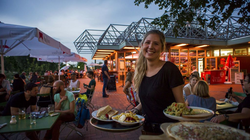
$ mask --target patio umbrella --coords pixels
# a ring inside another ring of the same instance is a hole
[[[92,63],[87,66],[100,66],[100,64]]]
[[[33,57],[37,58],[37,61],[42,61],[53,62],[57,63],[64,62],[70,62],[68,61],[77,62],[87,62],[87,59],[83,57],[82,57],[75,53],[71,53],[70,55],[68,54],[59,55],[49,56],[42,56],[30,55],[30,57]]]
[[[3,74],[4,72],[4,56],[26,56],[31,54],[34,55],[53,55],[70,54],[70,49],[64,46],[64,45],[57,41],[52,38],[37,28],[10,24],[5,24],[0,22],[0,43],[1,65],[1,69]]]
[[[234,61],[231,55],[229,53],[229,55],[226,62],[225,66],[227,67],[228,73],[228,83],[231,83],[231,78],[230,69],[234,66],[234,62],[232,61]]]
[[[71,66],[65,66],[60,69],[61,70],[66,70]]]

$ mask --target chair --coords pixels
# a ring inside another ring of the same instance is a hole
[[[132,100],[128,98],[130,97],[127,96],[127,99],[130,104],[129,106],[128,105],[126,109],[127,111],[130,106],[132,106],[132,108],[136,107],[138,104],[138,102],[136,100],[136,94],[135,96],[134,92],[132,85],[129,89],[129,92],[131,96]]]
[[[95,90],[96,89],[92,90],[88,96],[89,96],[88,99],[87,103],[87,107],[89,107],[93,110],[95,110],[95,107],[92,103],[92,98]]]
[[[86,106],[87,102],[83,101],[85,100],[81,101],[80,100],[79,98],[76,102],[77,111],[77,115],[75,119],[76,121],[66,122],[63,124],[65,126],[61,129],[60,134],[67,126],[70,130],[71,129],[69,133],[68,134],[65,139],[69,138],[67,137],[73,132],[71,131],[75,131],[76,133],[82,137],[83,137],[83,135],[77,128],[81,129],[84,128],[84,124],[86,128],[86,131],[88,131],[88,126],[89,115],[89,111]],[[86,115],[87,117],[86,118],[81,116],[82,114],[83,109],[86,109],[84,110],[88,111],[88,115]],[[79,122],[78,123],[77,120],[80,121],[81,118],[82,120],[83,125],[80,127],[78,126]]]
[[[53,95],[53,88],[52,86],[44,85],[43,85],[40,90],[40,94],[36,95],[40,97],[39,98],[37,102],[37,106],[42,107],[48,107],[49,104],[54,104]]]

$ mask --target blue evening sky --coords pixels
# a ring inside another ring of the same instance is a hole
[[[0,21],[4,23],[14,24],[28,26],[36,27],[50,36],[59,41],[66,46],[71,49],[71,52],[77,52],[73,43],[78,36],[86,29],[100,29],[105,30],[111,23],[120,24],[124,24],[128,25],[135,21],[139,21],[143,17],[153,18],[161,16],[164,12],[159,10],[157,6],[152,5],[147,9],[144,8],[144,4],[137,6],[134,5],[134,0],[0,0]],[[92,62],[91,55],[81,54],[80,55],[88,59],[88,64]]]

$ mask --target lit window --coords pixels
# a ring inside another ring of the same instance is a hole
[[[187,56],[188,54],[188,50],[186,49],[181,49],[180,52],[180,56]]]
[[[221,49],[221,56],[228,56],[229,54],[233,55],[233,49]]]
[[[219,56],[219,50],[214,50],[214,54],[213,52],[214,55],[212,56]]]
[[[240,49],[235,49],[234,54],[235,55],[247,55],[247,51],[246,48],[242,48]]]
[[[196,56],[196,50],[189,50],[189,56]]]
[[[179,49],[171,49],[171,56],[179,56]]]

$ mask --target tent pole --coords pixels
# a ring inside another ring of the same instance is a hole
[[[4,74],[4,57],[2,53],[1,56],[1,73]]]

